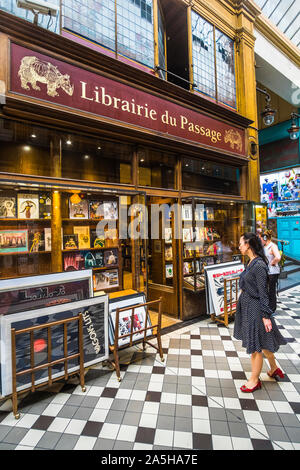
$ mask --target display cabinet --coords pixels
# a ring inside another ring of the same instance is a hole
[[[195,316],[205,312],[206,304],[203,298],[205,297],[205,283],[204,266],[216,264],[242,259],[238,247],[240,237],[244,231],[248,230],[249,221],[247,217],[247,204],[216,201],[206,201],[202,199],[195,198],[183,199],[182,206],[182,247],[183,269],[183,307],[185,318]]]

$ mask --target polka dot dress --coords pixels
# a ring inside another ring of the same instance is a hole
[[[268,270],[267,266],[261,258],[257,256],[246,268],[240,278],[240,287],[242,291],[239,298],[235,317],[234,332],[233,334],[235,338],[242,341],[242,345],[246,348],[247,353],[251,354],[255,352],[260,352],[264,349],[275,352],[279,349],[280,345],[284,345],[287,343],[285,339],[281,334],[272,316],[273,312],[269,306],[268,287]],[[272,331],[267,333],[263,322],[263,318],[270,318],[272,323]]]

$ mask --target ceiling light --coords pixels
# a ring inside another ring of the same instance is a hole
[[[71,145],[72,143],[72,142],[69,138],[66,142],[67,145]]]
[[[266,103],[264,111],[260,113],[262,117],[265,125],[268,126],[272,125],[274,123],[275,115],[277,111],[272,109],[271,106],[271,99],[270,95],[265,89],[263,90],[257,87],[255,89],[266,96]]]

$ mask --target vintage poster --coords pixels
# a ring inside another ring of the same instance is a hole
[[[118,218],[118,203],[115,201],[110,201],[108,202],[103,202],[103,207],[104,219],[107,220],[117,220]]]
[[[239,277],[244,270],[244,265],[238,261],[233,262],[225,263],[210,266],[206,266],[204,267],[206,279],[206,286],[207,314],[214,314],[217,316],[224,314],[224,279],[230,279],[234,278]],[[235,288],[235,283],[234,285],[233,294],[237,300],[238,293]],[[229,290],[229,285],[228,283],[227,297],[229,302],[230,293]]]
[[[108,359],[108,297],[104,295],[94,298],[86,299],[66,305],[60,305],[48,308],[26,311],[7,316],[1,317],[1,371],[2,395],[6,396],[11,393],[11,374],[11,328],[18,330],[77,316],[81,313],[83,317],[83,336],[84,366],[86,367]],[[31,364],[30,335],[27,333],[16,336],[16,352],[17,372],[30,368]],[[34,366],[48,363],[48,343],[47,328],[34,331]],[[52,351],[51,360],[58,360],[64,356],[63,325],[56,325],[51,328]],[[68,343],[67,341],[68,355],[77,354],[79,345],[77,322],[70,322],[67,327]],[[31,385],[31,374],[25,374],[17,377],[17,390],[22,390]],[[46,367],[35,372],[35,383],[38,384],[48,380],[48,368]],[[53,378],[65,375],[63,362],[52,367],[52,374]],[[68,360],[68,369],[71,373],[79,368],[78,358]]]
[[[127,334],[132,331],[134,332],[133,339],[135,341],[143,338],[145,332],[139,333],[145,326],[147,320],[147,327],[152,325],[151,324],[149,313],[148,316],[145,307],[138,307],[135,311],[133,322],[131,321],[132,311],[130,308],[120,313],[119,322],[119,336]],[[134,305],[142,304],[146,303],[145,293],[140,293],[130,295],[109,300],[109,341],[111,345],[114,343],[115,326],[116,318],[116,309],[119,308],[131,307]],[[128,335],[127,337],[120,339],[118,345],[123,346],[130,342],[130,338]],[[152,336],[152,329],[147,330],[147,336]]]
[[[103,219],[103,201],[90,200],[89,203],[89,218],[92,219]]]
[[[51,206],[52,202],[51,199],[51,193],[47,192],[45,193],[40,193],[39,196],[39,218],[44,219],[51,219]]]
[[[63,248],[66,250],[71,250],[78,249],[78,235],[74,234],[69,235],[69,234],[63,236]]]
[[[69,201],[69,215],[71,219],[80,219],[80,220],[84,219],[88,219],[89,214],[88,213],[88,201],[85,199],[80,199],[79,202],[72,202],[72,195]]]
[[[112,270],[96,272],[95,271],[94,278],[94,290],[96,291],[117,287],[119,286],[119,279],[118,272],[117,268]]]
[[[39,198],[38,194],[20,193],[18,195],[18,218],[21,219],[38,219],[39,217]]]
[[[7,197],[0,197],[0,218],[15,218],[17,217],[16,206],[16,198],[14,197],[9,196]]]
[[[7,253],[5,254],[13,253],[17,253],[28,252],[28,230],[23,230],[4,230],[0,231],[0,253]]]
[[[41,230],[35,229],[30,229],[28,232],[28,241],[29,251],[30,253],[34,252],[45,251],[45,238],[44,231],[42,228]]]
[[[104,251],[104,263],[105,267],[117,267],[118,265],[118,249],[114,248],[114,249]]]
[[[81,249],[89,249],[90,247],[90,231],[89,226],[74,226],[74,234],[78,236],[78,248]]]

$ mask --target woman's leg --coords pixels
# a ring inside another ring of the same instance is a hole
[[[263,363],[263,356],[261,352],[255,352],[251,354],[251,375],[248,381],[245,385],[247,386],[245,387],[251,388],[255,387],[259,381],[259,377],[262,369]]]
[[[267,350],[263,350],[263,353],[267,359],[269,363],[270,367],[270,371],[268,371],[269,376],[270,375],[276,370],[278,366],[277,366],[274,354],[271,351]]]

